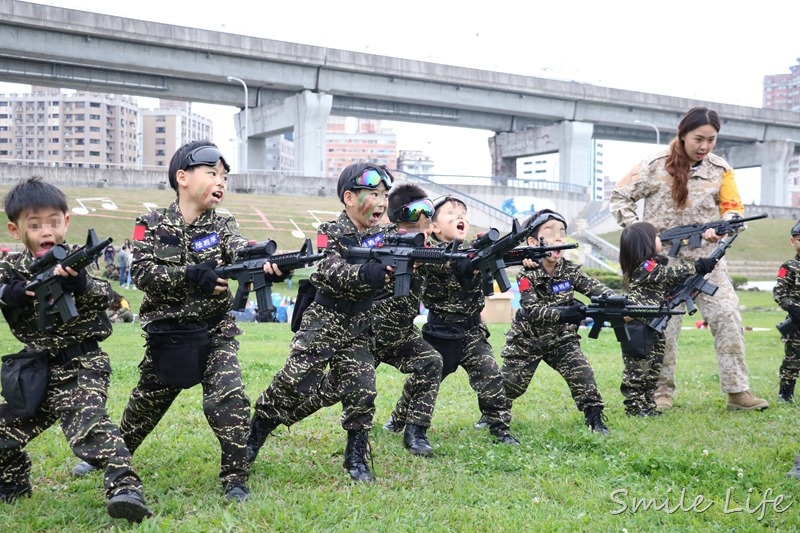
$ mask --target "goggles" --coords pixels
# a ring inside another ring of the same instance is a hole
[[[351,181],[353,188],[360,188],[377,189],[381,182],[385,183],[386,190],[392,189],[392,180],[385,174],[375,169],[369,168],[364,170],[361,174],[353,177]]]
[[[551,211],[547,211],[540,214],[527,225],[528,228],[537,228],[541,225],[545,223],[550,219],[554,219],[563,223],[565,228],[567,227],[567,223],[563,217],[557,213]]]
[[[397,221],[408,222],[413,223],[418,222],[423,214],[432,219],[434,212],[433,204],[430,199],[423,199],[414,201],[400,207],[393,212],[394,216]]]
[[[187,155],[182,169],[184,170],[197,165],[201,165],[213,167],[221,160],[226,172],[230,172],[230,166],[228,165],[221,152],[217,147],[205,145],[193,150]]]
[[[436,211],[443,205],[448,202],[454,202],[458,204],[465,205],[465,202],[462,200],[453,196],[446,195],[435,198],[432,202],[433,209]]]

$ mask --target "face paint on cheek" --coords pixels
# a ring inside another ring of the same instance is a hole
[[[361,192],[358,197],[358,208],[359,214],[368,218],[371,217],[375,206],[370,204],[368,201],[372,193],[366,192]]]
[[[205,189],[201,190],[197,190],[195,194],[195,199],[198,201],[206,201],[211,194],[213,189],[213,185],[208,185]]]

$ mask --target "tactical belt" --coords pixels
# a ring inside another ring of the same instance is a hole
[[[55,361],[58,365],[65,365],[75,358],[88,353],[99,351],[100,347],[98,341],[93,339],[89,339],[79,343],[70,345],[65,348],[53,353]]]
[[[444,316],[429,310],[428,317],[428,322],[439,324],[447,324],[460,325],[466,332],[477,326],[482,322],[479,313],[469,317],[462,321],[458,321],[446,320]]]
[[[372,298],[360,301],[352,301],[333,298],[317,291],[314,301],[324,307],[329,309],[334,310],[350,315],[355,315],[369,310],[372,306],[373,302]]]

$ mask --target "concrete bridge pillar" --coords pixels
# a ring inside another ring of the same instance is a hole
[[[792,203],[792,197],[789,187],[789,161],[793,157],[795,149],[795,143],[791,141],[768,141],[757,143],[733,146],[723,150],[717,150],[718,154],[725,159],[734,168],[747,168],[761,166],[761,178],[760,205],[791,207]]]
[[[560,160],[559,169],[559,181],[589,187],[592,176],[593,124],[573,121],[565,121],[551,126],[527,129],[522,131],[497,133],[488,141],[492,160],[492,172],[494,176],[512,178],[516,177],[516,160],[520,157],[558,152]]]

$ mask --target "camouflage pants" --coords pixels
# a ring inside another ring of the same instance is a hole
[[[714,338],[714,344],[718,362],[721,390],[725,393],[736,393],[749,390],[748,370],[745,360],[745,352],[744,335],[739,308],[739,301],[727,272],[724,258],[717,265],[707,279],[719,287],[713,297],[702,293],[696,297],[695,303],[702,316],[708,323],[710,331]],[[678,347],[678,339],[682,322],[679,316],[671,318],[665,331],[665,351],[656,396],[673,397],[675,390],[675,377]]]
[[[300,421],[323,407],[342,402],[342,427],[346,430],[370,430],[373,426],[376,392],[375,367],[367,330],[369,323],[365,312],[354,317],[333,312],[317,304],[312,304],[304,313],[300,329],[292,340],[292,349],[283,368],[276,374],[267,389],[262,392],[255,404],[255,415],[265,419],[276,420],[288,426]]]
[[[604,403],[597,387],[593,370],[581,349],[578,334],[565,332],[557,342],[545,344],[526,335],[515,335],[510,332],[501,354],[503,358],[502,374],[506,393],[510,402],[524,394],[532,379],[539,364],[542,360],[561,375],[567,383],[578,410],[583,411],[590,407],[604,407]]]
[[[221,445],[221,465],[220,478],[223,483],[234,482],[243,483],[248,479],[249,467],[246,456],[246,441],[249,431],[249,399],[245,393],[237,355],[238,343],[235,339],[216,335],[212,339],[212,343],[201,385],[203,389],[203,411],[211,428]],[[123,414],[120,429],[129,449],[133,454],[162,418],[174,400],[183,389],[165,385],[156,376],[151,355],[148,348],[140,365],[140,376],[138,384],[133,390]]]
[[[479,410],[489,423],[490,430],[494,433],[508,430],[511,419],[510,404],[503,388],[503,380],[493,353],[492,348],[487,339],[489,334],[485,326],[481,324],[468,330],[464,342],[463,356],[459,364],[467,373],[471,388],[477,393]],[[396,407],[397,412],[409,412],[410,408],[408,402],[404,401],[405,397],[401,397]]]
[[[21,419],[15,416],[5,404],[0,404],[0,484],[28,484],[31,468],[31,459],[23,449],[29,442],[58,421],[73,453],[83,460],[99,468],[104,468],[104,481],[106,496],[110,498],[122,490],[132,490],[141,493],[141,480],[131,468],[131,456],[116,425],[111,422],[105,408],[110,375],[109,357],[106,353],[99,351],[79,356],[63,366],[51,364],[45,398],[40,408],[31,418]]]
[[[405,374],[410,374],[404,384],[401,396],[392,415],[393,419],[402,424],[408,423],[426,427],[430,427],[442,373],[442,359],[440,354],[427,342],[422,337],[418,328],[411,326],[400,342],[384,343],[379,335],[376,339],[377,347],[375,353],[376,361],[388,364]]]
[[[799,330],[788,337],[785,343],[784,349],[785,355],[779,370],[780,382],[795,382],[800,374],[800,330]]]
[[[623,403],[627,414],[635,414],[645,410],[656,410],[655,395],[663,359],[665,342],[664,338],[660,338],[655,343],[648,357],[643,358],[630,355],[623,350],[622,357],[624,366],[620,390],[624,398]]]

